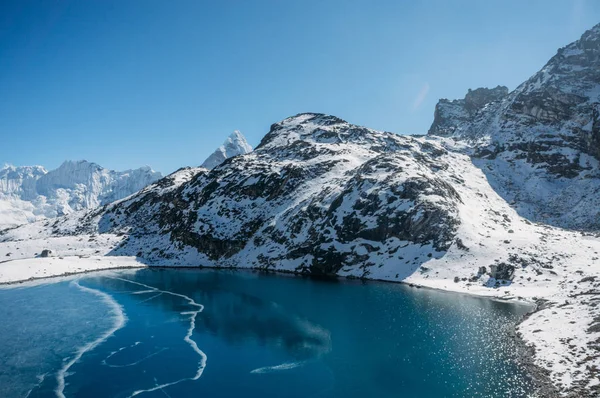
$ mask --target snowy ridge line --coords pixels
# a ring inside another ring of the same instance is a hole
[[[251,152],[253,148],[248,143],[240,131],[236,130],[231,134],[230,134],[223,144],[219,147],[202,163],[201,167],[208,169],[212,169],[220,165],[222,162],[231,157],[247,154]]]
[[[57,381],[56,396],[60,398],[65,398],[64,392],[65,384],[65,379],[67,376],[67,371],[87,352],[91,351],[99,345],[103,343],[126,324],[127,320],[123,307],[110,295],[101,291],[83,286],[80,285],[77,279],[70,284],[81,290],[95,295],[99,297],[110,306],[111,310],[115,315],[115,322],[113,326],[97,339],[79,348],[75,356],[62,367],[57,373]]]
[[[353,125],[335,116],[313,113],[298,114],[273,125],[252,153],[232,158],[214,169],[183,169],[123,201],[86,213],[74,214],[55,220],[52,226],[35,223],[0,234],[0,257],[16,253],[17,239],[52,239],[56,243],[60,236],[102,235],[127,236],[108,253],[143,259],[145,265],[239,267],[395,281],[449,291],[533,302],[544,300],[545,306],[516,327],[520,338],[533,349],[531,358],[556,388],[556,396],[600,397],[600,306],[600,235],[593,231],[600,231],[600,172],[600,24],[557,53],[544,68],[510,93],[505,87],[472,90],[461,101],[440,101],[429,136],[400,136]],[[17,274],[17,263],[2,263],[0,279],[6,279],[6,270]]]
[[[184,338],[184,341],[189,344],[192,348],[200,357],[200,359],[196,373],[193,377],[184,378],[168,383],[161,384],[148,389],[138,390],[134,391],[129,397],[133,397],[147,392],[151,392],[164,389],[163,388],[178,384],[184,381],[194,381],[200,378],[206,365],[207,357],[205,353],[200,349],[195,341],[191,339],[192,334],[195,329],[195,321],[198,314],[203,311],[204,306],[195,302],[193,299],[185,295],[169,291],[162,290],[151,286],[124,278],[114,277],[110,277],[108,278],[122,281],[144,287],[148,289],[137,293],[140,294],[145,294],[154,292],[158,292],[175,296],[185,299],[190,305],[198,308],[198,310],[181,312],[181,315],[189,315],[189,319],[190,325]]]

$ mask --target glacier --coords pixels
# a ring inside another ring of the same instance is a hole
[[[58,169],[47,171],[43,166],[19,166],[5,165],[0,171],[0,230],[47,218],[51,218],[110,203],[128,196],[140,190],[146,186],[162,178],[162,174],[153,170],[147,166],[133,170],[119,171],[109,170],[89,161],[65,161]]]

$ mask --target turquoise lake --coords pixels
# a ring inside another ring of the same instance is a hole
[[[341,397],[526,397],[531,391],[530,381],[516,360],[515,343],[510,334],[512,327],[530,308],[526,306],[390,283],[349,280],[321,280],[249,271],[173,269],[146,269],[135,271],[108,272],[55,280],[48,283],[0,288],[0,397],[10,397]]]

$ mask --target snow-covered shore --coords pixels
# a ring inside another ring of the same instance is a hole
[[[61,237],[54,237],[6,242],[0,243],[0,284],[14,283],[46,278],[103,270],[123,268],[138,268],[147,266],[133,257],[126,256],[116,257],[107,255],[110,251],[122,238],[114,235],[102,235],[101,237],[91,236]],[[40,257],[41,252],[46,249],[52,251],[48,257]]]
[[[132,268],[140,268],[146,266],[139,262],[133,257],[120,257],[100,256],[80,257],[76,256],[74,257],[60,257],[38,258],[17,260],[0,263],[0,284],[15,283],[51,277],[66,276],[81,273],[113,269]]]

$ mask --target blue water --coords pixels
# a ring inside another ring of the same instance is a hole
[[[388,283],[348,281],[327,281],[246,271],[146,269],[134,272],[113,272],[59,280],[50,284],[0,290],[0,396],[8,397],[183,397],[525,397],[531,390],[529,380],[516,361],[514,341],[509,336],[510,329],[528,309],[524,306]]]

